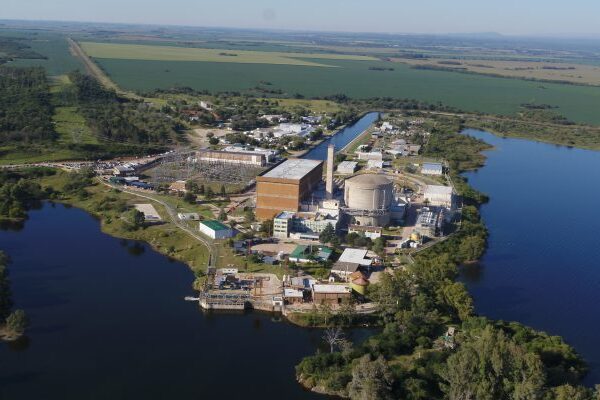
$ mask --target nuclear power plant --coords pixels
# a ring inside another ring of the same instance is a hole
[[[327,158],[325,162],[306,159],[289,159],[267,171],[257,178],[257,197],[256,216],[261,220],[273,218],[275,236],[303,239],[318,239],[318,235],[330,224],[337,230],[345,230],[348,225],[370,227],[383,227],[389,225],[393,219],[401,219],[404,214],[403,204],[399,205],[395,198],[393,182],[383,174],[361,174],[350,177],[344,181],[338,180],[339,188],[335,186],[334,173],[335,146],[331,143],[327,149]],[[322,171],[325,164],[326,170]]]

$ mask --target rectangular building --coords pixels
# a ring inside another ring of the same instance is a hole
[[[313,302],[316,304],[326,304],[335,305],[349,302],[351,298],[351,288],[347,285],[325,284],[314,284],[312,287],[312,292]]]
[[[340,174],[347,175],[354,174],[356,171],[358,167],[358,163],[357,162],[349,161],[344,161],[340,163],[339,163],[337,167],[337,172]]]
[[[233,236],[233,231],[231,228],[216,220],[209,220],[205,221],[201,221],[199,224],[199,231],[213,239],[225,239],[229,238]]]
[[[242,164],[260,167],[266,165],[266,161],[265,154],[261,153],[247,152],[219,151],[213,150],[199,150],[196,155],[197,159],[200,161],[205,161],[222,162],[234,164]]]
[[[323,170],[323,162],[318,160],[302,159],[288,159],[277,166],[258,176],[256,180],[257,192],[256,215],[259,220],[263,220],[272,218],[283,211],[290,211],[295,212],[299,211],[301,201],[307,199],[322,180]]]
[[[443,167],[441,163],[423,163],[421,170],[421,173],[427,175],[442,175],[443,173]]]
[[[438,206],[450,208],[454,208],[455,201],[453,188],[449,186],[435,185],[427,185],[424,192],[424,198],[430,205],[434,206]]]

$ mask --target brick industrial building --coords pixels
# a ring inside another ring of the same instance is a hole
[[[323,171],[323,161],[304,159],[288,159],[272,169],[257,177],[257,192],[256,215],[259,220],[263,220],[272,218],[282,211],[299,211],[300,202],[309,197],[310,193],[314,190],[322,179]]]

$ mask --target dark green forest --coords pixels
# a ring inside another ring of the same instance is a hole
[[[48,81],[44,69],[36,67],[32,68],[22,68],[0,67],[0,144],[14,143],[51,142],[57,137],[52,124],[52,108]]]

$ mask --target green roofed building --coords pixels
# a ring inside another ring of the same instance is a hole
[[[200,232],[208,236],[213,239],[225,239],[229,238],[233,236],[233,230],[226,225],[216,220],[209,220],[205,221],[200,221],[199,228]]]
[[[297,262],[304,263],[310,262],[308,250],[308,246],[300,245],[298,245],[292,252],[289,257],[289,260],[293,262]]]

